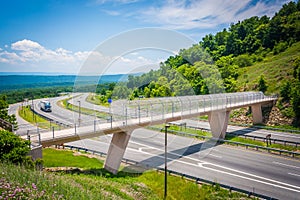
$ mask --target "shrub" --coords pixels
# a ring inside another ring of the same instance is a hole
[[[288,48],[288,43],[286,42],[281,42],[277,44],[276,45],[273,50],[273,54],[276,55],[284,51]]]
[[[5,161],[17,164],[25,164],[29,161],[27,156],[29,151],[30,151],[30,146],[29,148],[30,143],[29,141],[21,139],[21,138],[13,133],[4,130],[0,130],[0,153],[1,151],[0,157],[0,161]]]
[[[242,54],[244,55],[240,55],[235,58],[234,57],[234,62],[232,62],[240,67],[244,67],[251,66],[253,64],[252,59],[248,54]]]

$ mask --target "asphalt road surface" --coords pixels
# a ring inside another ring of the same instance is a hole
[[[216,145],[190,138],[172,135],[168,135],[168,169],[205,179],[232,186],[276,198],[281,199],[299,199],[300,193],[300,162],[299,160],[282,157],[260,152],[245,150],[246,149],[222,145]],[[164,167],[164,134],[144,129],[136,129],[133,133],[125,153],[124,158],[130,159],[152,167]],[[106,153],[111,139],[111,135],[107,135],[93,139],[87,139],[75,142],[69,143],[71,145],[82,147]],[[123,170],[130,170],[126,168]]]

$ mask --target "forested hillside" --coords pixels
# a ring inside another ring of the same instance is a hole
[[[286,105],[293,110],[291,115],[300,118],[300,104],[299,100],[300,94],[300,53],[299,55],[300,39],[300,1],[287,3],[271,18],[265,16],[259,17],[255,16],[235,24],[231,24],[229,28],[221,31],[215,34],[206,35],[199,43],[194,45],[190,48],[181,50],[178,55],[169,57],[165,62],[161,63],[159,70],[149,72],[140,76],[129,76],[126,84],[116,86],[113,96],[125,98],[124,97],[134,98],[142,96],[147,97],[174,96],[194,94],[203,94],[223,92],[250,91],[249,90],[263,91],[268,94],[273,93],[280,94],[282,98],[280,101],[281,105]]]

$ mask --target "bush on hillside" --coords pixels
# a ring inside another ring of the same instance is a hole
[[[0,157],[0,161],[4,161],[9,162],[16,164],[26,164],[28,163],[28,159],[27,155],[30,150],[29,144],[30,146],[30,142],[21,138],[13,133],[10,132],[5,130],[0,130],[0,153],[1,151]]]

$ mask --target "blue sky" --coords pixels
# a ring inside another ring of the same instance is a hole
[[[126,31],[134,29],[141,29],[147,27],[157,27],[177,31],[198,42],[208,33],[214,33],[228,27],[232,23],[254,16],[267,15],[271,17],[289,0],[171,0],[165,1],[125,0],[27,0],[1,1],[0,14],[0,72],[43,72],[76,74],[88,56],[96,47],[107,39]],[[166,52],[156,52],[143,51],[125,55],[113,55],[118,57],[117,66],[106,73],[127,73],[126,68],[130,68],[129,72],[134,70],[134,66],[145,66],[162,61],[171,54]]]

